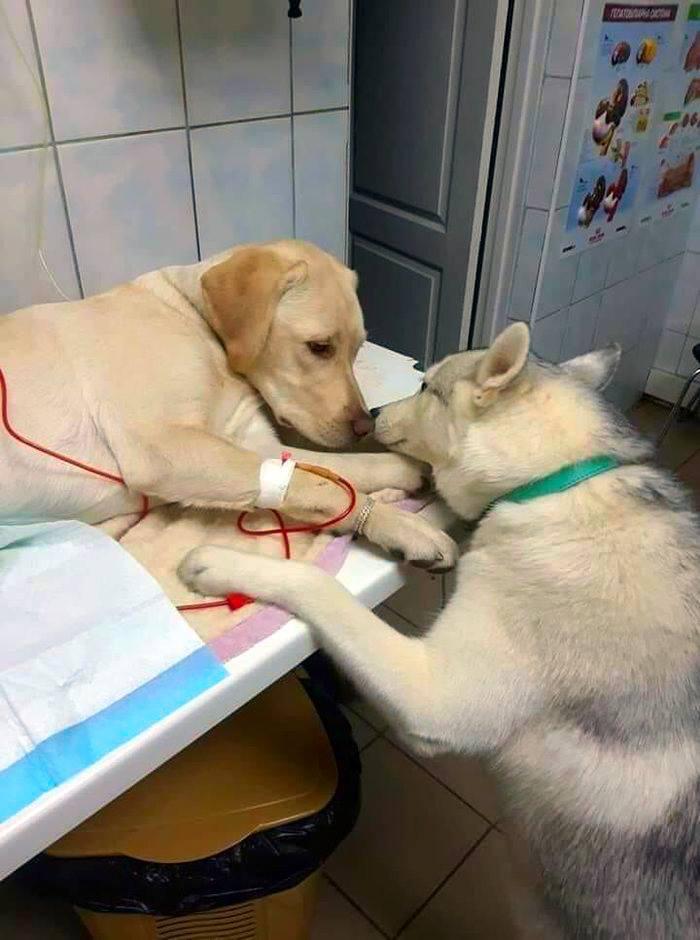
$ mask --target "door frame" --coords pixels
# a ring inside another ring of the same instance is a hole
[[[472,300],[471,328],[463,348],[488,346],[507,323],[509,303],[524,215],[528,172],[535,143],[536,122],[525,117],[537,114],[544,70],[554,0],[514,0],[509,57],[506,66],[502,98],[503,106],[492,177],[493,196],[489,213],[491,224],[485,228],[480,288]]]
[[[495,246],[488,239],[487,213],[490,206],[495,205],[494,194],[499,189],[495,186],[499,148],[499,139],[504,123],[505,110],[504,106],[508,65],[512,55],[513,22],[516,10],[521,5],[518,0],[496,0],[497,10],[488,87],[487,109],[484,118],[484,135],[479,162],[477,191],[475,198],[473,222],[470,239],[459,342],[459,350],[470,348],[474,329],[478,298],[485,263],[489,260],[488,252]]]

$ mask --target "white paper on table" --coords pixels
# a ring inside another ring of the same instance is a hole
[[[367,341],[361,348],[355,361],[354,372],[368,408],[378,407],[393,401],[407,397],[415,393],[421,384],[422,376],[415,368],[417,360]]]

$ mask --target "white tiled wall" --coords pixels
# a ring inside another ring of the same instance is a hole
[[[668,315],[647,385],[647,392],[663,399],[675,401],[681,392],[686,379],[700,367],[700,363],[693,354],[693,347],[700,342],[700,201],[698,201],[691,224],[685,251],[679,269],[679,275],[672,296]]]
[[[604,0],[554,0],[545,63],[539,88],[534,145],[532,149],[526,193],[519,220],[520,235],[507,316],[532,322],[534,351],[555,362],[609,342],[621,343],[624,359],[609,394],[621,407],[630,407],[644,389],[652,365],[652,385],[655,374],[673,364],[672,372],[690,368],[694,363],[690,349],[700,338],[700,208],[696,214],[695,226],[689,237],[690,215],[686,213],[632,232],[630,236],[572,257],[560,258],[558,248],[579,154],[581,135],[588,113],[594,55]],[[588,30],[577,78],[572,79],[580,30]],[[678,23],[684,20],[689,0],[681,0]],[[569,132],[564,136],[565,116],[570,102],[571,116]],[[682,380],[665,373],[672,383]],[[553,193],[558,169],[559,186]]]
[[[60,299],[38,260],[39,244],[61,290],[71,298],[90,294],[167,263],[189,263],[239,242],[295,235],[313,240],[341,257],[345,256],[349,14],[349,0],[304,0],[302,19],[290,20],[282,0],[2,0],[14,40],[0,17],[0,253],[0,312],[33,303]],[[42,105],[41,88],[48,94],[49,115]]]

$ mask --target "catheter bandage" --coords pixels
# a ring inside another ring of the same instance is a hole
[[[260,492],[255,504],[257,508],[266,509],[278,509],[282,507],[297,463],[291,459],[266,459],[261,463],[259,472]]]

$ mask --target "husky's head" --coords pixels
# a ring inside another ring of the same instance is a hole
[[[493,499],[518,486],[577,461],[605,454],[630,462],[648,454],[650,448],[607,406],[599,392],[609,383],[619,363],[620,349],[616,346],[581,356],[554,367],[529,356],[529,329],[520,322],[502,332],[489,349],[456,353],[428,369],[421,390],[412,397],[386,405],[377,415],[375,435],[385,446],[431,464],[438,490],[455,511],[464,518],[476,518]]]

